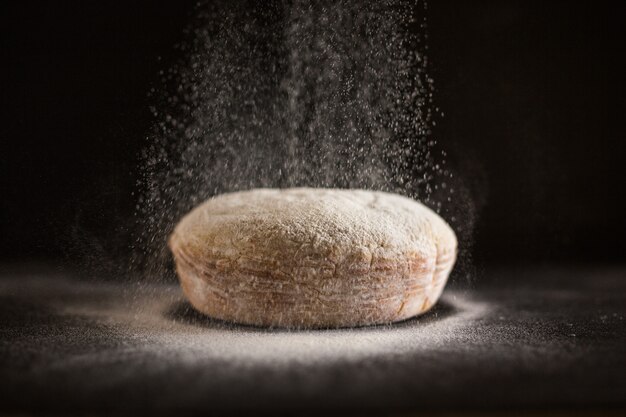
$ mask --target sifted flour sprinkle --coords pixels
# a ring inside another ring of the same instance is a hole
[[[153,110],[157,123],[145,153],[141,200],[137,207],[140,231],[136,246],[141,253],[135,260],[147,269],[150,276],[163,276],[170,259],[165,246],[166,238],[182,215],[209,197],[221,193],[260,187],[286,188],[299,186],[372,189],[399,193],[421,201],[438,211],[442,202],[452,196],[454,189],[444,183],[451,174],[445,167],[445,159],[435,153],[435,142],[431,130],[437,110],[433,103],[433,80],[428,74],[425,38],[425,4],[407,0],[314,2],[298,0],[259,2],[214,2],[198,5],[195,21],[188,31],[188,41],[179,46],[188,58],[163,73]],[[431,197],[441,183],[437,200]]]

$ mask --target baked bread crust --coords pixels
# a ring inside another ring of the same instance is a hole
[[[444,220],[424,205],[396,194],[359,190],[293,188],[289,189],[261,189],[225,194],[212,198],[194,209],[181,220],[170,237],[169,242],[184,293],[196,309],[214,318],[250,325],[302,328],[342,327],[388,323],[406,319],[429,310],[440,296],[456,258],[457,241],[454,233]]]

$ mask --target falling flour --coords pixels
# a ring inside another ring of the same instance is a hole
[[[209,197],[220,193],[260,187],[282,188],[300,186],[374,189],[399,193],[420,200],[438,211],[442,199],[432,200],[433,189],[451,174],[444,167],[445,159],[435,156],[435,142],[431,135],[434,112],[432,79],[428,76],[423,12],[426,6],[411,1],[391,0],[365,3],[339,0],[328,2],[291,1],[255,2],[214,2],[198,5],[195,22],[189,28],[187,40],[180,47],[186,59],[162,73],[162,86],[155,90],[156,102],[153,111],[158,122],[143,157],[142,197],[136,209],[141,224],[136,246],[142,253],[137,258],[152,276],[162,276],[169,259],[165,246],[166,237],[182,214]]]

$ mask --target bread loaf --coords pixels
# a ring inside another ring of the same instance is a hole
[[[181,220],[168,240],[184,293],[196,309],[212,317],[238,323],[265,326],[308,328],[342,327],[388,323],[405,319],[428,311],[441,294],[456,257],[457,242],[454,232],[438,215],[425,206],[411,199],[390,193],[359,190],[296,188],[292,189],[261,189],[225,194],[212,198],[194,209]]]

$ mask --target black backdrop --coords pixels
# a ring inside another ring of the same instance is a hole
[[[449,163],[464,175],[477,201],[484,203],[478,219],[473,254],[478,262],[570,261],[574,262],[623,261],[624,248],[621,242],[626,229],[621,200],[626,170],[624,166],[624,74],[625,6],[619,2],[590,2],[438,1],[428,3],[430,59],[437,88],[437,100],[445,114],[434,133],[451,157]],[[147,92],[156,82],[158,72],[178,57],[173,46],[183,38],[182,32],[192,15],[195,1],[138,1],[73,2],[3,2],[0,6],[1,99],[0,150],[0,211],[1,259],[8,261],[63,257],[77,222],[88,221],[98,231],[112,229],[114,219],[133,212],[137,157],[151,125]]]

